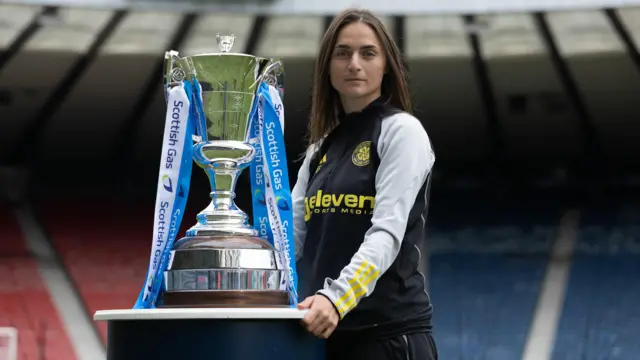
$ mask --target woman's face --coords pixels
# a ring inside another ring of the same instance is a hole
[[[330,66],[330,80],[332,85],[340,95],[345,106],[345,101],[352,101],[361,100],[369,102],[380,96],[382,81],[386,66],[386,60],[384,52],[379,40],[372,28],[363,22],[354,22],[344,27],[339,34],[332,56]]]

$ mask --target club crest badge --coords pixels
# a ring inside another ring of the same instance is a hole
[[[371,141],[367,141],[359,143],[355,149],[352,155],[352,161],[354,165],[362,167],[368,165],[370,162],[370,151]]]

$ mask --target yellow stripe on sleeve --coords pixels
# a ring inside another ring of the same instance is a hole
[[[340,309],[341,312],[346,313],[352,309],[357,303],[364,294],[365,294],[367,285],[377,278],[379,274],[379,270],[375,270],[374,272],[367,277],[362,279],[359,283],[354,284],[351,291],[359,290],[353,294],[355,295],[349,298],[345,303],[341,304]]]
[[[366,291],[366,286],[378,276],[379,272],[374,266],[365,261],[364,261],[356,271],[353,278],[348,281],[350,288],[347,292],[336,301],[335,305],[340,314],[341,318],[350,310],[351,310]]]
[[[369,263],[365,260],[358,268],[354,274],[354,279],[347,280],[349,284],[351,284],[357,279],[361,276],[360,275],[364,270],[369,268],[368,264]],[[352,295],[352,289],[350,289],[337,300],[335,304],[336,306],[337,307],[348,298]]]

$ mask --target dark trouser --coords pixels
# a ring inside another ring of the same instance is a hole
[[[380,340],[372,339],[372,340],[336,338],[330,337],[327,341],[326,356],[326,360],[437,360],[437,349],[433,338],[431,332],[425,332],[399,336],[394,338]]]

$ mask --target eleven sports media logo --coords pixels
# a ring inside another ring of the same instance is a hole
[[[341,214],[360,215],[372,215],[375,204],[375,196],[358,194],[338,193],[340,194],[324,193],[323,189],[318,189],[314,195],[305,197],[304,201],[305,205],[305,213],[304,217],[305,221],[309,221],[313,214],[333,213],[340,212]],[[353,164],[358,167],[363,167],[370,164],[370,153],[371,141],[364,141],[357,145],[352,154],[351,159]],[[326,153],[316,169],[316,173],[327,162]]]

